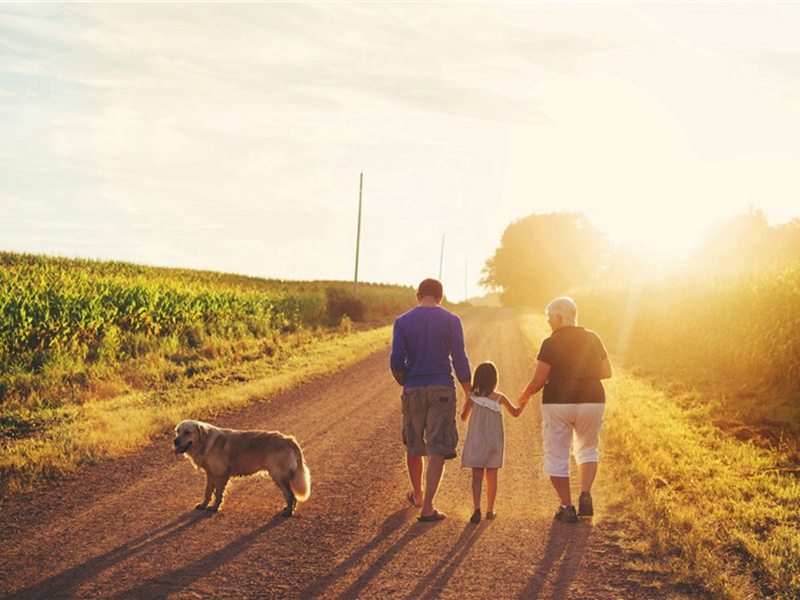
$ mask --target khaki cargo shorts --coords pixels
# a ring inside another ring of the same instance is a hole
[[[406,388],[401,396],[403,423],[402,436],[407,454],[420,456],[435,455],[443,455],[447,460],[457,457],[456,448],[458,441],[458,433],[456,423],[456,392],[454,387],[436,385]]]

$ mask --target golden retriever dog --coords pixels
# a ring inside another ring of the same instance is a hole
[[[299,501],[306,501],[310,494],[310,474],[304,459],[302,451],[295,438],[275,431],[250,430],[246,431],[219,428],[200,421],[186,420],[176,425],[173,443],[175,454],[187,456],[195,467],[205,471],[207,480],[204,499],[194,508],[201,510],[218,511],[222,501],[225,488],[230,477],[245,476],[267,471],[284,495],[287,503],[281,514],[285,517],[291,517]],[[209,507],[213,491],[215,494],[214,504]]]

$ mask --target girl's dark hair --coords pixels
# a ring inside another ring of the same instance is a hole
[[[478,365],[474,372],[473,377],[472,391],[475,395],[486,397],[494,391],[498,381],[498,373],[495,366],[492,362],[488,361]]]

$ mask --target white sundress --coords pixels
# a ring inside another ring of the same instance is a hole
[[[499,468],[503,466],[504,454],[503,406],[499,403],[486,397],[472,395],[473,406],[468,424],[468,428],[462,454],[462,468]]]

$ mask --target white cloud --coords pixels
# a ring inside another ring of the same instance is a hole
[[[438,272],[441,238],[446,237],[445,271],[460,290],[465,262],[471,287],[511,220],[539,211],[583,210],[623,236],[691,228],[746,201],[788,218],[793,212],[777,208],[798,195],[800,116],[797,108],[800,7],[789,5],[703,4],[644,5],[563,3],[478,4],[324,3],[183,4],[92,3],[0,6],[0,156],[11,175],[0,181],[0,198],[16,198],[15,218],[14,249],[79,254],[289,278],[350,278],[354,258],[358,172],[365,170],[365,208],[362,243],[362,280],[412,282]]]

